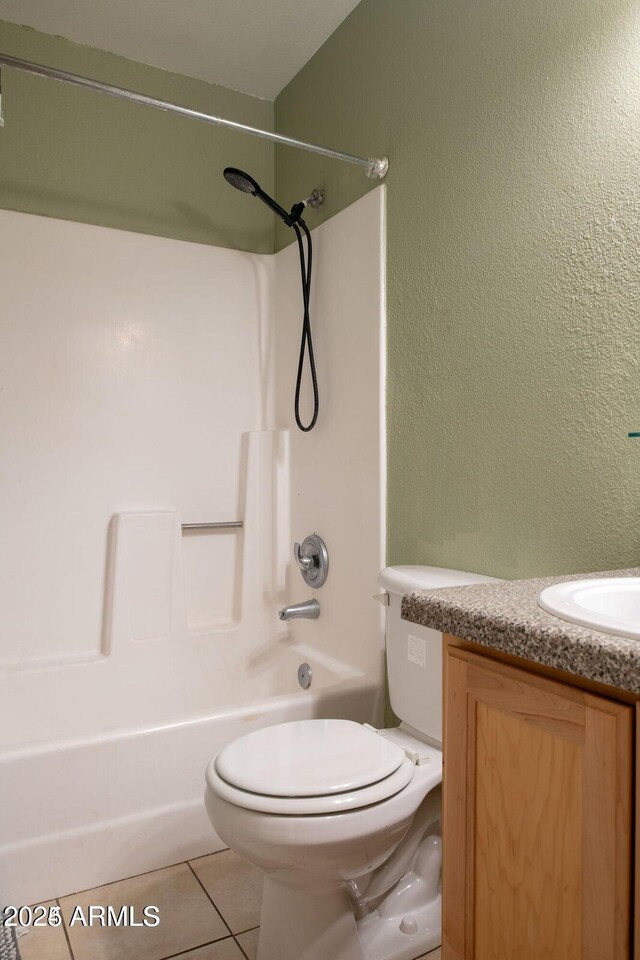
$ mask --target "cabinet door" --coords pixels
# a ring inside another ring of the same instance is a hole
[[[443,960],[628,960],[630,954],[633,708],[454,647],[449,646],[445,666],[446,697],[445,706],[443,850]]]

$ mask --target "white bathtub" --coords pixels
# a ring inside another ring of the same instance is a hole
[[[23,904],[60,896],[214,851],[224,846],[212,830],[203,807],[203,773],[208,760],[235,737],[259,727],[292,719],[336,716],[377,723],[381,720],[381,691],[379,685],[353,669],[301,645],[283,644],[279,650],[251,656],[251,663],[231,651],[201,660],[197,680],[191,669],[184,675],[176,658],[174,668],[140,690],[126,681],[141,674],[127,671],[117,685],[104,682],[112,660],[29,671],[3,678],[13,697],[26,696],[33,709],[21,712],[24,721],[11,732],[13,742],[0,750],[0,870],[8,903]],[[304,692],[297,683],[297,666],[306,660],[313,668],[312,686]],[[140,724],[142,713],[153,718],[152,723]]]

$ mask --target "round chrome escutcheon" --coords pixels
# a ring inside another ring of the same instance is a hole
[[[301,574],[306,584],[314,589],[318,589],[323,585],[327,578],[329,566],[329,557],[326,545],[320,536],[315,533],[306,537],[302,544],[294,543],[294,557],[300,569]]]

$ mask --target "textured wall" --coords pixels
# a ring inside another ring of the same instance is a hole
[[[640,493],[640,443],[626,440],[627,430],[640,429],[640,70],[640,7],[636,0],[540,0],[508,4],[501,0],[364,0],[276,100],[276,129],[360,153],[389,153],[392,165],[388,180],[388,561],[433,563],[512,577],[630,565],[640,558],[637,506]],[[327,217],[371,187],[359,170],[279,147],[275,156],[278,198],[290,202],[318,183],[328,189]],[[278,245],[290,239],[280,230]]]
[[[0,208],[20,211],[257,252],[273,251],[273,219],[268,212],[231,189],[220,176],[225,165],[245,166],[268,190],[273,182],[273,147],[264,141],[147,108],[140,107],[3,68],[2,89],[6,126],[0,132]],[[271,130],[273,123],[273,103],[139,64],[132,61],[0,21],[0,51],[46,64]]]

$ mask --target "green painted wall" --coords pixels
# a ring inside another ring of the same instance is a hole
[[[512,577],[620,567],[640,561],[640,441],[626,440],[626,431],[640,428],[640,10],[637,0],[401,0],[364,0],[276,100],[276,130],[359,153],[388,153],[388,439],[389,561],[432,563]],[[279,200],[288,204],[318,184],[327,188],[327,217],[372,187],[359,170],[279,147],[276,152],[276,187]],[[277,246],[291,239],[279,230]]]
[[[388,153],[392,163],[388,185],[389,562],[433,562],[512,577],[619,566],[639,562],[640,443],[626,440],[627,430],[640,429],[640,20],[637,0],[538,0],[516,5],[499,0],[364,0],[282,93],[274,105],[277,130],[360,153]],[[266,209],[231,190],[220,177],[226,163],[247,168],[270,191],[273,183],[273,149],[261,141],[5,70],[1,79],[6,126],[0,133],[0,207],[260,252],[273,250],[273,219]],[[273,104],[0,21],[0,50],[268,128],[273,126]],[[360,170],[286,148],[276,149],[276,194],[287,206],[318,184],[327,188],[327,208],[315,221],[330,216],[374,186]],[[289,242],[286,230],[276,227],[276,246]]]
[[[244,166],[269,190],[273,183],[273,146],[264,141],[2,68],[2,97],[6,125],[0,132],[0,207],[9,209],[258,252],[273,251],[273,216],[229,187],[221,176],[225,165]],[[0,21],[0,51],[43,63],[267,129],[273,129],[273,103],[151,67],[12,24]]]

